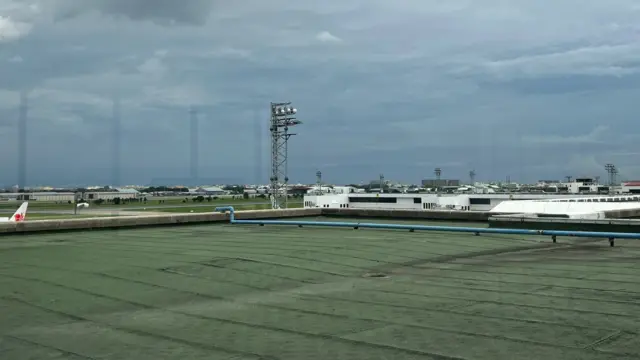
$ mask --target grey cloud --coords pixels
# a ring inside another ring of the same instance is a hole
[[[205,25],[213,8],[214,0],[97,0],[58,0],[55,7],[54,13],[55,19],[62,20],[73,18],[92,11],[97,11],[107,15],[118,16],[123,16],[133,20],[149,20],[162,25],[180,24],[193,25]]]
[[[640,89],[640,74],[631,74],[626,76],[584,75],[541,76],[536,78],[521,79],[515,79],[503,81],[496,81],[484,80],[480,82],[483,88],[498,88],[507,89],[527,94],[558,94],[577,93],[589,91],[614,91],[624,89]],[[635,65],[639,69],[640,71],[640,66]]]
[[[58,15],[77,17],[73,21],[37,22],[29,35],[0,48],[2,88],[14,91],[28,85],[33,88],[30,113],[30,167],[34,181],[70,181],[88,172],[96,182],[109,180],[109,150],[112,96],[117,93],[122,97],[123,174],[129,182],[147,182],[153,177],[170,177],[168,173],[187,174],[189,147],[188,106],[198,105],[201,121],[201,175],[214,177],[227,172],[233,177],[252,179],[259,170],[267,178],[268,154],[267,108],[270,101],[293,100],[304,123],[290,143],[290,176],[293,181],[312,181],[317,167],[322,167],[327,181],[366,181],[383,171],[388,178],[413,182],[430,175],[437,163],[448,176],[466,179],[469,170],[475,167],[479,179],[562,177],[570,172],[598,170],[588,156],[595,156],[596,162],[617,161],[614,155],[632,152],[638,140],[608,141],[640,130],[634,110],[640,92],[634,72],[639,62],[631,33],[639,15],[628,8],[634,1],[614,0],[607,2],[569,0],[550,5],[527,1],[446,1],[409,0],[392,3],[382,0],[336,0],[319,3],[288,0],[216,1],[193,12],[194,2],[182,2],[146,1],[59,1]],[[16,95],[0,92],[0,118],[8,119],[0,134],[0,153],[15,150]],[[323,42],[316,39],[323,31],[343,39],[340,43]],[[167,24],[171,22],[203,26],[157,27],[152,22]],[[53,156],[46,162],[34,155],[45,151]],[[601,124],[608,125],[609,131],[589,134]],[[632,164],[620,161],[621,171],[631,172]],[[4,172],[0,182],[13,181],[12,172]],[[80,148],[82,153],[72,165],[68,160]],[[137,21],[114,21],[114,17],[126,17]],[[587,161],[572,158],[574,153],[587,157]],[[22,63],[8,61],[20,55]],[[253,158],[261,148],[261,160]]]

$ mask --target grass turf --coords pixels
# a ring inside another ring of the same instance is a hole
[[[216,224],[200,226],[0,237],[0,351],[3,359],[299,359],[303,360],[350,359],[631,359],[640,357],[640,264],[640,246],[634,241],[619,240],[613,249],[604,241],[560,238],[558,245],[543,237],[394,231]]]
[[[36,220],[42,220],[65,219],[89,218],[100,217],[112,216],[113,215],[97,214],[76,214],[78,215],[70,214],[53,214],[31,213],[28,212],[26,219],[27,221]],[[0,215],[0,217],[9,217],[13,216],[13,213],[5,213]]]
[[[172,213],[188,213],[192,212],[197,213],[206,212],[210,212],[214,211],[215,207],[221,205],[201,206],[196,206],[190,207],[188,204],[183,206],[174,207],[170,207],[172,206],[143,209],[136,209],[135,211],[169,212]],[[240,203],[238,204],[231,204],[235,209],[240,211],[251,210],[262,210],[271,209],[272,207],[271,203],[259,204],[244,204]],[[287,208],[303,208],[303,203],[301,202],[289,202]]]
[[[115,207],[120,208],[165,207],[175,207],[193,205],[206,205],[217,206],[222,204],[226,205],[257,204],[263,203],[269,205],[269,200],[258,198],[252,198],[248,199],[238,198],[234,199],[230,198],[221,198],[210,201],[198,202],[189,201],[183,204],[184,197],[178,197],[174,198],[167,198],[161,203],[157,200],[153,198],[146,203],[142,202],[129,202],[117,204],[106,202],[99,205],[93,204],[90,206],[93,208],[107,208]],[[73,209],[73,205],[64,202],[44,201],[29,201],[29,209],[52,210],[56,210],[60,209],[64,210]],[[19,207],[22,201],[13,201],[11,202],[0,202],[0,210],[6,211],[15,210]],[[186,197],[190,199],[193,197]]]

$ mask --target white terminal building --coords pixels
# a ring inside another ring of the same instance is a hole
[[[584,219],[603,219],[607,211],[640,209],[640,195],[630,194],[621,194],[605,196],[572,194],[563,195],[555,194],[404,194],[367,193],[363,194],[351,193],[349,194],[312,195],[304,195],[304,208],[338,208],[431,211],[480,211],[522,217],[546,217]]]

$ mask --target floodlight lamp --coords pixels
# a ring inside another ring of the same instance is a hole
[[[291,111],[292,114],[296,114],[297,113],[297,109],[296,108],[292,108]]]
[[[292,114],[292,110],[294,110],[290,107],[287,107],[286,109],[286,113],[288,114]]]

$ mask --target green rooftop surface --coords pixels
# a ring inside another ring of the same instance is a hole
[[[0,237],[0,359],[104,359],[123,360],[258,359],[343,360],[410,359],[543,359],[547,360],[640,359],[640,242],[620,239],[612,249],[606,240],[559,238],[555,245],[546,237],[533,237],[382,230],[216,224],[206,225]]]

